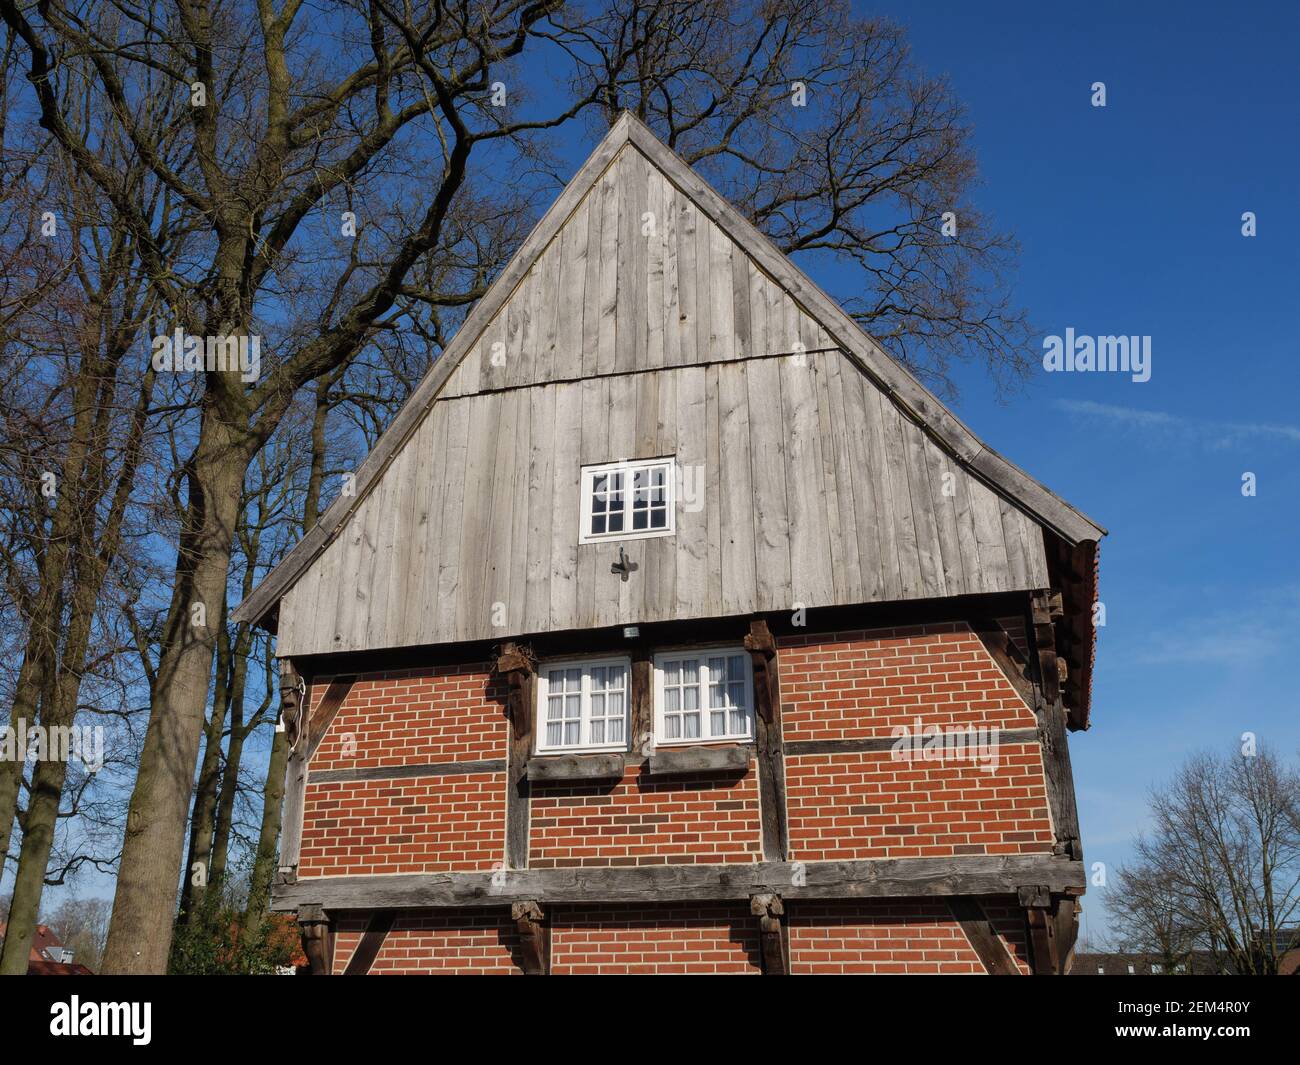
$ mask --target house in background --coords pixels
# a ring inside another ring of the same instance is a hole
[[[1066,732],[1088,727],[1099,527],[981,442],[711,188],[631,115],[621,117],[477,305],[340,498],[233,614],[276,633],[290,759],[275,909],[296,913],[314,973],[922,972],[1063,973],[1069,965],[1085,878]]]
[[[29,954],[29,963],[26,975],[93,975],[90,969],[74,960],[74,952],[63,945],[59,938],[48,925],[40,924],[36,928]],[[7,924],[0,921],[0,944],[2,944],[7,932]]]

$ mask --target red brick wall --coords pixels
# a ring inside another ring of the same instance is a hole
[[[654,906],[555,907],[551,924],[552,975],[583,974],[612,975],[657,974],[759,974],[760,966],[756,918],[750,917],[747,906],[683,904]]]
[[[517,975],[522,972],[515,960],[518,941],[508,906],[451,912],[417,911],[399,913],[370,969],[372,975],[432,974],[461,975]],[[362,937],[367,921],[366,915],[348,917],[340,921],[336,929],[333,964],[334,973],[343,973]]]
[[[791,905],[789,924],[792,974],[985,974],[985,968],[950,911],[942,901],[907,899],[899,900],[829,901],[825,903],[802,902]],[[1022,970],[1027,972],[1023,931],[1016,931],[1015,923],[1006,917],[1006,903],[986,899],[986,913]]]
[[[831,860],[1050,852],[1054,841],[1040,751],[1036,743],[993,746],[984,761],[901,759],[892,751],[786,755],[787,809],[792,860]],[[891,738],[896,726],[951,729],[961,727],[1020,729],[1036,727],[1035,717],[970,630],[957,622],[922,627],[787,637],[780,641],[779,657],[785,741]]]
[[[756,771],[752,760],[745,774],[714,774],[656,779],[644,771],[644,766],[631,766],[617,783],[533,785],[530,806],[530,867],[663,865],[684,863],[749,862],[762,858]]]
[[[461,773],[366,781],[326,782],[312,779],[310,772],[505,759],[507,739],[503,686],[484,662],[446,667],[404,670],[363,675],[353,684],[311,762],[304,804],[304,828],[298,875],[311,876],[490,870],[504,856],[505,772]],[[310,695],[313,710],[328,688],[328,678],[314,678]]]
[[[312,761],[312,769],[355,769],[367,767],[485,760],[506,758],[507,729],[504,711],[505,685],[491,673],[487,662],[363,675],[355,681]],[[310,693],[313,710],[323,696],[330,678],[316,678]]]
[[[556,906],[550,909],[552,975],[758,974],[762,971],[756,919],[744,904]],[[939,900],[908,899],[883,901],[788,901],[791,968],[793,974],[864,974],[875,973],[982,974],[983,966],[947,907]],[[370,971],[374,974],[519,974],[517,937],[507,907],[483,908],[449,913],[426,911],[399,914]],[[1012,898],[982,899],[986,913],[1022,971],[1028,972],[1023,917]],[[366,928],[366,915],[349,915],[335,929],[334,972],[343,973]]]
[[[785,637],[778,640],[784,739],[788,741],[888,737],[897,724],[911,728],[915,720],[944,727],[963,725],[1033,728],[1037,720],[969,627],[959,623],[943,623],[930,626]]]

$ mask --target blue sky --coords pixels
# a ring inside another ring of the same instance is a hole
[[[1300,715],[1288,665],[1300,610],[1296,549],[1300,522],[1300,329],[1300,95],[1296,79],[1300,8],[1282,3],[1097,3],[1061,5],[884,0],[861,9],[894,17],[909,28],[915,59],[931,73],[946,73],[968,108],[984,183],[975,200],[1023,243],[1016,294],[1043,333],[1151,335],[1153,377],[1143,384],[1118,374],[1037,374],[1024,391],[1000,402],[977,372],[960,373],[958,413],[980,436],[1110,530],[1101,550],[1101,592],[1108,618],[1099,640],[1091,731],[1071,739],[1086,859],[1122,863],[1145,820],[1147,792],[1194,749],[1227,749],[1248,729],[1293,759],[1300,748]],[[1085,931],[1103,932],[1102,890],[1091,889],[1085,903]],[[1240,479],[1247,470],[1257,475],[1257,496],[1243,498]],[[1258,236],[1240,235],[1244,211],[1257,214]],[[1094,81],[1106,84],[1106,108],[1089,103]]]

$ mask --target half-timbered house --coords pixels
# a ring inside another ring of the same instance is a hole
[[[1099,527],[979,440],[737,212],[635,118],[622,116],[479,302],[336,503],[235,612],[277,633],[284,720],[291,744],[275,908],[296,913],[315,972],[619,973],[1064,972],[1085,882],[1066,732],[1088,726]]]

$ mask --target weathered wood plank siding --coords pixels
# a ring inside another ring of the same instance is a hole
[[[1041,526],[958,464],[846,357],[821,325],[633,144],[626,144],[575,207],[449,377],[415,433],[281,602],[278,652],[281,656],[525,635],[536,632],[783,609],[1041,588],[1048,585]],[[626,583],[610,571],[620,543],[578,544],[580,468],[586,463],[675,455],[686,492],[678,502],[675,536],[622,542],[636,568]]]

